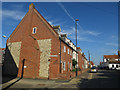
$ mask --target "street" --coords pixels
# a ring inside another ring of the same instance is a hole
[[[119,88],[120,86],[120,80],[119,82],[120,78],[120,71],[112,70],[99,70],[99,72],[97,73],[89,73],[89,75],[88,79],[84,78],[81,78],[81,81],[77,84],[79,88]]]
[[[119,75],[120,77],[120,71],[112,70],[100,70],[96,73],[90,73],[90,71],[88,71],[84,73],[83,73],[79,76],[76,77],[69,81],[61,80],[43,80],[39,79],[41,80],[37,79],[22,79],[16,78],[6,83],[3,83],[2,88],[8,89],[9,88],[120,88],[119,85],[120,87],[119,83],[120,85],[119,79],[120,81]]]

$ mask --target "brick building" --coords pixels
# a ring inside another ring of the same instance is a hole
[[[60,30],[60,26],[53,26],[48,23],[35,8],[33,4],[30,4],[29,6],[29,10],[25,16],[23,18],[19,24],[10,36],[7,41],[6,46],[6,50],[5,61],[3,67],[3,73],[6,74],[16,75],[19,77],[23,76],[25,78],[32,78],[51,79],[69,79],[72,77],[74,77],[72,70],[72,66],[73,52],[78,55],[79,58],[77,67],[80,67],[81,69],[80,60],[81,56],[82,56],[79,51],[77,52],[75,45],[69,40],[68,40],[66,35],[64,34],[60,34],[61,28]]]
[[[78,68],[82,69],[81,70],[85,69],[84,64],[85,64],[84,61],[84,55],[83,57],[82,51],[79,46],[78,48],[77,46],[78,56],[78,60],[79,64],[78,62]]]

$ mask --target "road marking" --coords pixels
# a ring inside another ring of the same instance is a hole
[[[92,79],[93,74],[91,72],[88,77],[88,79]]]

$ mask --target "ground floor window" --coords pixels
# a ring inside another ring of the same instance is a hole
[[[63,66],[64,72],[66,67],[64,66],[66,66],[65,63],[66,62],[63,62]]]
[[[70,62],[70,64],[70,71],[72,68],[71,69],[72,66]]]
[[[68,62],[68,72],[69,70],[69,60]]]

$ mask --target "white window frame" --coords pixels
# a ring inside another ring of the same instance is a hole
[[[35,34],[37,31],[37,27],[33,27],[32,34]],[[35,33],[34,31],[35,28]]]
[[[68,55],[69,53],[69,48],[68,50]]]
[[[64,52],[66,52],[66,47],[64,45]]]
[[[66,62],[63,62],[63,68],[65,72],[66,66]]]

